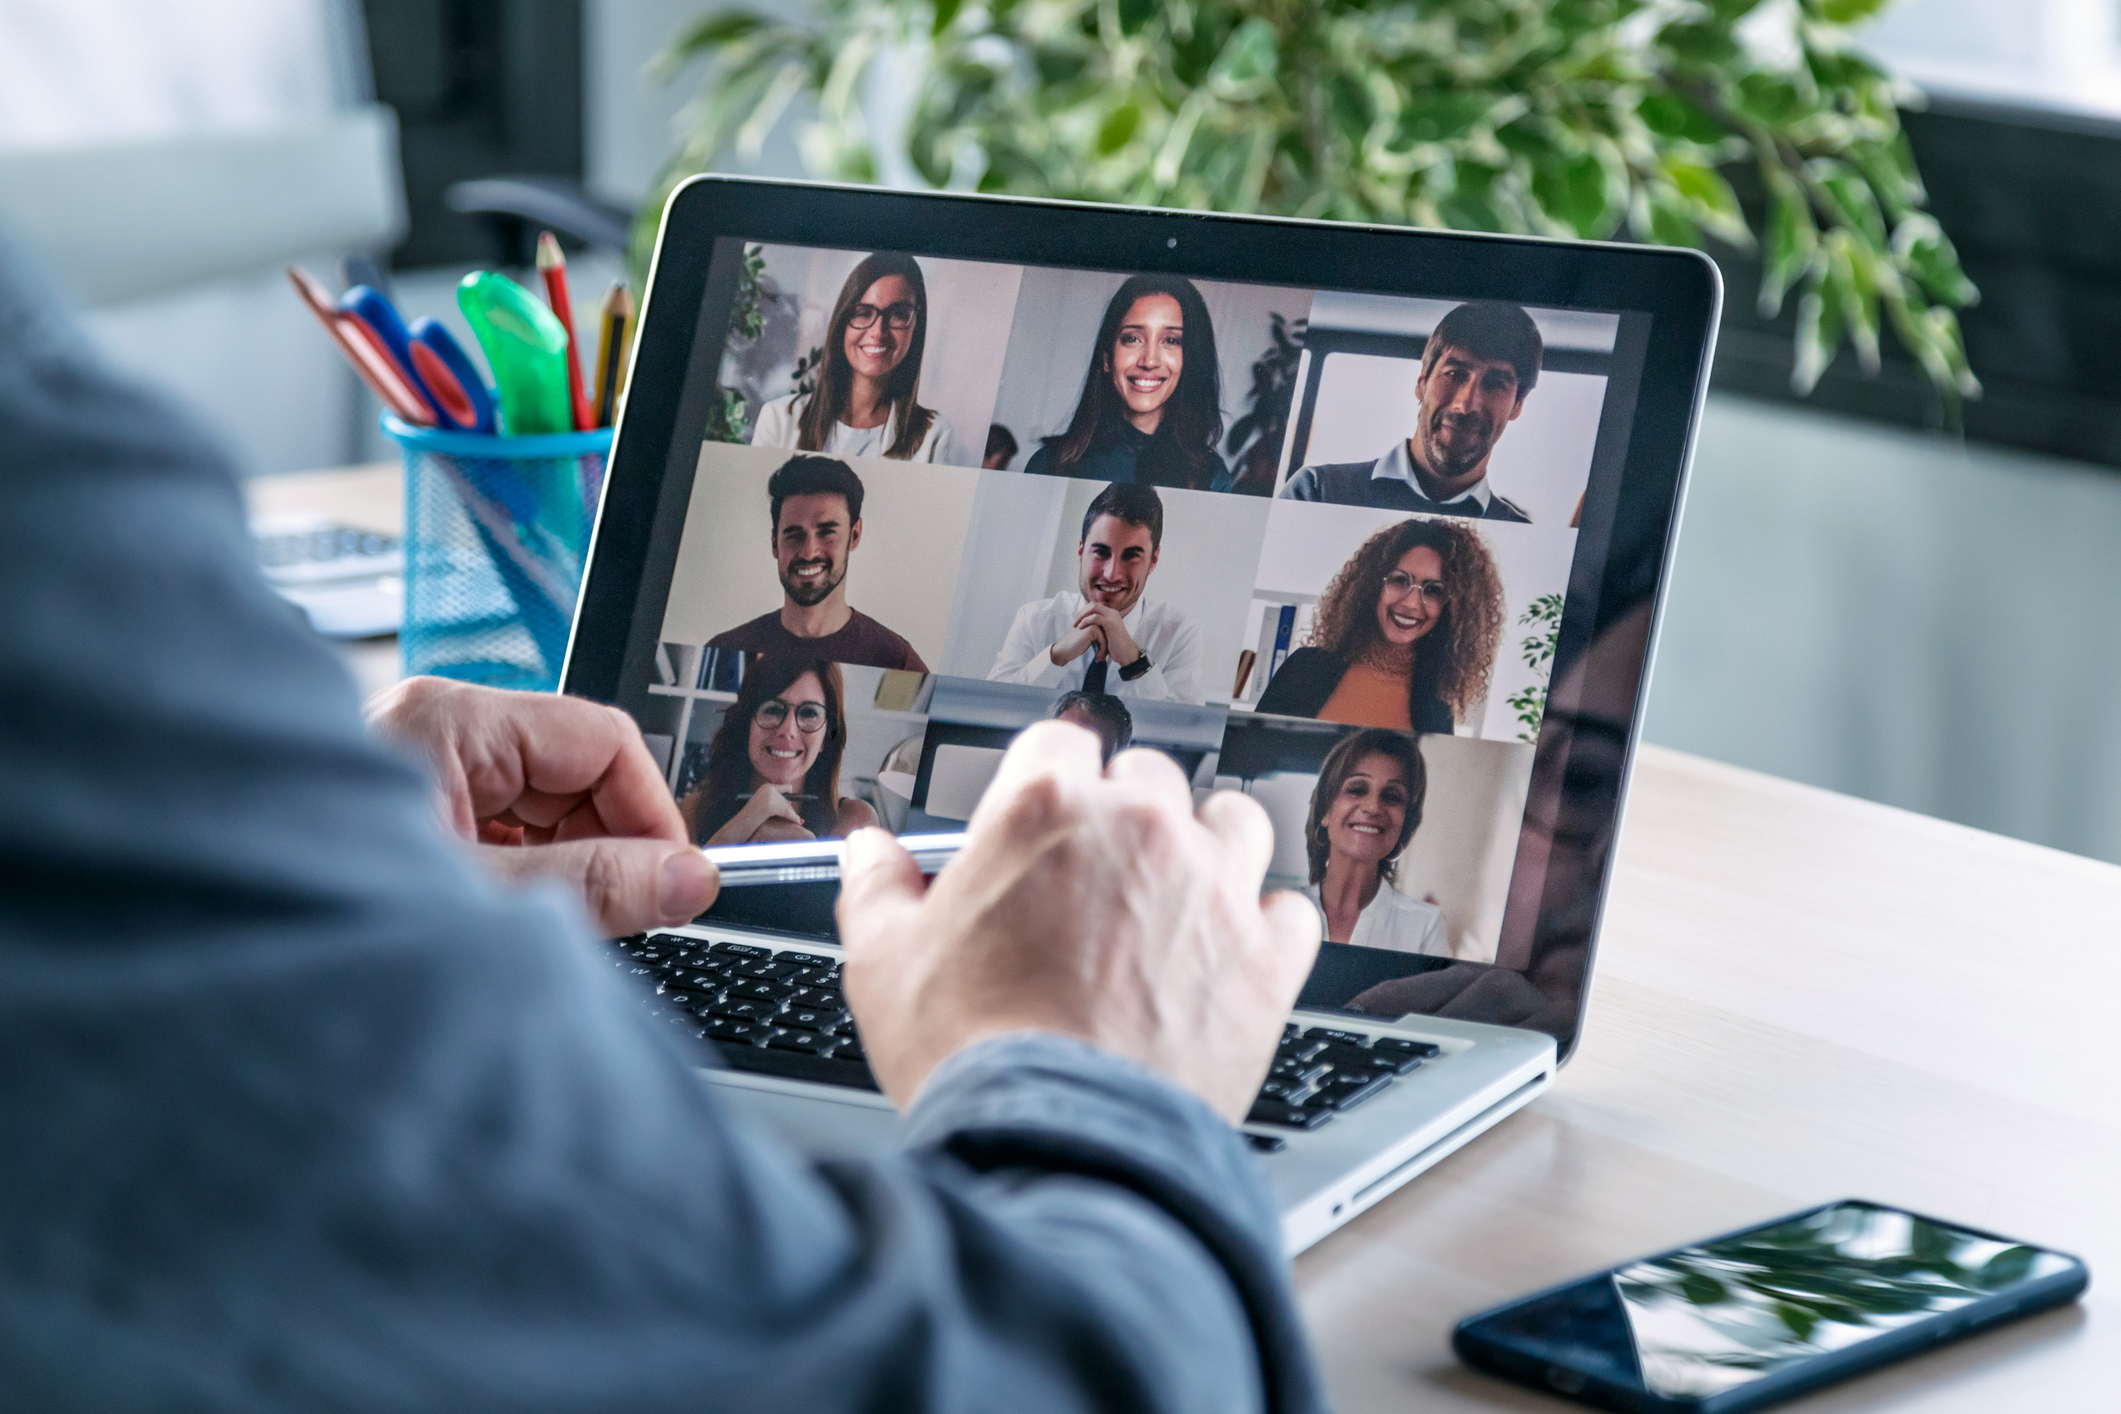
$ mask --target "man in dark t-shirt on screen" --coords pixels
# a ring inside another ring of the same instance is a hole
[[[809,657],[843,664],[928,672],[925,663],[907,640],[847,604],[846,580],[851,554],[861,544],[863,485],[853,469],[843,461],[813,454],[798,454],[776,470],[767,482],[774,527],[772,544],[785,601],[779,609],[720,634],[707,643],[710,649]]]

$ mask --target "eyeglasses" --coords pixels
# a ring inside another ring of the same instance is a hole
[[[1446,584],[1437,580],[1417,580],[1403,571],[1394,569],[1384,576],[1383,585],[1385,593],[1396,599],[1401,599],[1418,589],[1425,602],[1438,605],[1445,603],[1448,597]]]
[[[823,704],[813,701],[793,705],[775,697],[762,703],[754,711],[753,722],[768,731],[779,729],[788,718],[792,709],[798,730],[805,734],[815,734],[824,728],[826,721],[826,711]]]
[[[900,302],[881,309],[868,303],[857,303],[848,317],[848,326],[858,330],[865,330],[873,326],[881,315],[884,319],[888,329],[894,332],[903,332],[911,328],[916,319],[916,309],[911,303]]]

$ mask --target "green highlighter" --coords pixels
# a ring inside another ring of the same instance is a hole
[[[521,285],[495,272],[476,272],[465,277],[458,289],[458,303],[486,356],[497,388],[502,432],[512,437],[574,432],[573,407],[566,369],[570,342],[565,328],[546,306]],[[537,525],[579,556],[585,548],[588,522],[575,458],[542,458],[514,464],[512,473],[521,477],[535,500]]]
[[[534,296],[518,283],[494,272],[476,272],[465,277],[458,289],[458,303],[486,356],[498,390],[503,429],[507,435],[521,436],[571,432],[575,429],[566,366],[570,343],[564,325]]]

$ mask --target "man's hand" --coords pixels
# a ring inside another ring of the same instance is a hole
[[[1048,658],[1054,665],[1064,667],[1100,642],[1095,629],[1083,627],[1079,619],[1069,632],[1053,643],[1048,650]]]
[[[1120,613],[1105,605],[1092,603],[1087,605],[1073,623],[1077,632],[1090,632],[1102,645],[1106,656],[1118,667],[1130,666],[1143,652],[1128,630]]]
[[[1101,775],[1096,736],[1068,723],[1042,721],[1016,738],[973,817],[966,849],[928,887],[910,854],[881,829],[859,831],[847,841],[838,916],[847,957],[844,985],[871,1066],[887,1094],[904,1107],[943,1058],[982,1039],[1033,1028],[1073,1036],[1159,1071],[1235,1121],[1247,1111],[1267,1070],[1278,1036],[1318,947],[1320,919],[1308,901],[1290,892],[1259,898],[1273,837],[1265,812],[1243,795],[1218,793],[1195,813],[1187,780],[1167,758],[1145,749],[1122,752]]]
[[[715,869],[690,844],[677,809],[631,719],[616,709],[558,695],[495,690],[436,678],[412,678],[371,697],[364,710],[371,732],[425,755],[434,770],[446,822],[462,839],[481,842],[480,856],[496,872],[510,879],[555,878],[576,889],[602,930],[616,936],[689,921],[710,906],[720,886]]]

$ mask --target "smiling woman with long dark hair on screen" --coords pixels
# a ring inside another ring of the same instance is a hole
[[[847,738],[842,677],[837,664],[794,657],[755,657],[710,744],[701,783],[678,803],[695,842],[712,845],[840,837],[877,820],[874,810],[863,801],[839,793],[839,769]]]
[[[1486,696],[1504,623],[1504,590],[1492,555],[1477,529],[1457,521],[1410,519],[1375,532],[1337,573],[1320,598],[1310,645],[1293,652],[1271,679],[1255,707],[1262,712],[1421,732],[1451,733]]]
[[[1065,430],[1046,438],[1025,467],[1027,473],[1206,490],[1226,468],[1214,448],[1223,430],[1219,371],[1212,321],[1198,289],[1182,276],[1136,275],[1124,280],[1107,305],[1075,410]]]
[[[940,413],[917,402],[929,322],[926,284],[918,263],[911,256],[881,252],[864,257],[844,281],[828,323],[814,390],[770,401],[761,407],[751,444],[819,452],[841,457],[870,456],[922,462],[977,465],[980,458],[960,453],[954,428]]]

